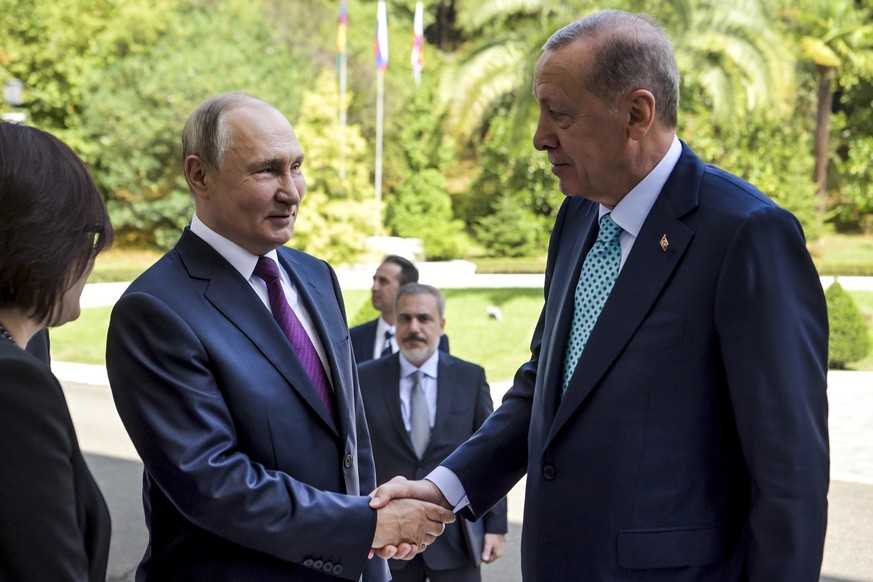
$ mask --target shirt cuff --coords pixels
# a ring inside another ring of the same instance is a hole
[[[456,512],[468,506],[469,503],[465,489],[459,479],[454,472],[443,466],[436,466],[425,478],[435,484],[445,497],[449,504],[453,507],[453,511]]]

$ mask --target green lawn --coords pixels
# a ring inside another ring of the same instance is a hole
[[[450,336],[452,353],[459,357],[484,365],[489,381],[511,380],[519,365],[527,360],[529,341],[542,304],[542,291],[537,289],[471,289],[467,290],[447,290],[446,333]],[[83,309],[78,320],[51,331],[52,358],[56,360],[96,364],[104,364],[106,333],[111,307]],[[366,289],[345,292],[346,308],[350,318],[362,307],[368,305],[370,293]],[[490,305],[498,306],[502,312],[502,319],[498,322],[487,315],[486,308]]]
[[[520,364],[527,360],[529,341],[542,305],[542,291],[537,289],[449,289],[444,291],[447,297],[446,332],[450,336],[452,353],[485,366],[489,381],[510,380]],[[110,308],[84,309],[79,320],[52,331],[52,355],[55,360],[99,364],[104,362],[106,330]],[[821,274],[860,274],[873,275],[873,237],[831,235],[809,245]],[[131,280],[160,257],[160,253],[153,251],[123,251],[112,249],[98,257],[90,282]],[[348,319],[355,323],[374,317],[367,290],[354,290],[344,294]],[[503,272],[510,270],[542,272],[542,259],[505,261],[483,260],[479,269],[483,272]],[[864,313],[872,336],[873,332],[873,292],[850,292]],[[861,370],[873,370],[873,353],[850,368]],[[485,308],[492,305],[500,308],[503,317],[499,321],[489,317]]]

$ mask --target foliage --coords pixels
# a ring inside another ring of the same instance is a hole
[[[295,234],[290,244],[332,263],[352,263],[363,250],[366,237],[371,231],[376,210],[372,188],[369,182],[369,170],[367,156],[367,145],[358,127],[348,123],[344,130],[340,129],[337,114],[338,90],[335,78],[329,70],[323,70],[310,90],[304,95],[299,120],[295,127],[306,157],[307,194],[301,207]]]
[[[207,6],[191,1],[179,6],[171,28],[149,49],[117,59],[104,70],[94,69],[86,79],[84,86],[90,97],[77,120],[83,129],[82,155],[93,167],[99,184],[107,195],[111,218],[122,242],[129,244],[166,248],[175,242],[181,229],[190,219],[192,207],[182,173],[180,133],[188,114],[205,98],[225,91],[240,90],[262,97],[291,117],[298,110],[304,73],[295,67],[293,53],[279,49],[276,30],[264,26],[264,11],[262,3],[245,0],[220,0]],[[221,63],[221,74],[216,74],[213,63]]]
[[[829,367],[835,369],[843,369],[849,364],[862,359],[869,353],[871,345],[871,339],[862,313],[853,299],[836,280],[826,291],[830,330],[829,337]]]
[[[541,253],[547,244],[553,222],[564,196],[559,191],[545,154],[534,149],[528,140],[520,143],[516,138],[516,131],[509,115],[498,114],[491,122],[491,128],[481,147],[480,162],[481,170],[464,199],[463,214],[471,222],[478,241],[487,248],[490,256],[518,256]],[[534,125],[527,123],[529,135],[533,135]]]
[[[693,103],[689,103],[688,110],[679,120],[679,135],[689,141],[689,145],[702,160],[716,165],[747,180],[773,199],[776,203],[794,213],[800,221],[808,239],[815,239],[825,231],[818,209],[813,178],[810,133],[804,127],[804,103],[798,99],[794,119],[784,120],[751,113],[739,122],[725,126],[709,123],[707,112],[695,111]],[[686,96],[686,100],[693,101],[693,97]]]
[[[386,197],[385,224],[395,236],[421,238],[427,258],[434,260],[448,259],[462,256],[469,245],[463,222],[455,218],[451,199],[441,167],[448,150],[440,136],[432,131],[438,120],[433,93],[418,89],[411,100],[410,107],[398,124],[399,130],[395,135],[394,146],[386,150],[391,163],[386,166],[397,179],[388,182],[391,192],[390,198]]]

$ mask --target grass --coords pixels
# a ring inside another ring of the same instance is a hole
[[[873,236],[841,235],[830,235],[821,238],[809,244],[809,249],[820,275],[869,276],[873,276]]]
[[[542,290],[536,289],[447,289],[446,333],[450,336],[452,354],[484,366],[490,382],[510,380],[518,367],[529,358],[529,341],[542,305]],[[106,330],[111,307],[83,309],[80,319],[51,331],[52,357],[57,360],[96,364],[104,364]],[[815,242],[810,248],[821,274],[835,274],[830,270],[840,265],[852,265],[849,270],[835,273],[844,275],[866,273],[873,276],[873,237],[832,235]],[[159,258],[160,253],[153,251],[121,251],[114,249],[99,256],[89,282],[130,281]],[[478,272],[542,272],[542,259],[477,261]],[[370,290],[351,290],[344,293],[347,315],[352,322],[372,318],[372,308],[369,304]],[[854,292],[850,293],[864,313],[870,332],[873,337],[873,292]],[[873,370],[873,352],[850,368],[858,370]],[[502,320],[491,319],[485,309],[490,306],[500,307]]]
[[[535,289],[472,289],[468,290],[447,290],[446,331],[450,338],[452,354],[484,366],[489,381],[511,380],[518,366],[527,360],[529,343],[542,303],[542,291]],[[51,348],[53,360],[102,365],[105,361],[106,334],[111,307],[83,309],[79,319],[51,331]],[[369,302],[369,290],[354,290],[343,293],[348,314],[352,314]],[[492,320],[485,311],[489,305],[499,306],[502,312],[502,320]]]

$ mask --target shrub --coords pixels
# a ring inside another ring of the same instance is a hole
[[[844,369],[847,364],[863,359],[869,352],[871,346],[871,342],[862,312],[851,297],[836,280],[826,291],[826,297],[830,330],[829,335],[829,367],[835,369]]]

